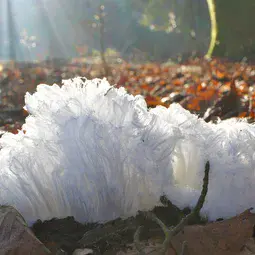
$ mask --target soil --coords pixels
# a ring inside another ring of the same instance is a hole
[[[136,216],[125,219],[117,219],[104,224],[94,223],[86,223],[82,224],[74,220],[74,217],[69,217],[62,219],[56,219],[56,218],[43,222],[39,220],[32,226],[32,230],[38,239],[54,254],[60,249],[66,252],[66,254],[72,254],[76,248],[89,248],[93,250],[94,254],[116,254],[120,250],[124,251],[128,249],[133,242],[135,232],[138,227],[143,225],[143,229],[141,233],[140,240],[157,239],[163,239],[164,235],[160,227],[154,222],[146,217],[144,212],[138,212]],[[155,207],[152,211],[158,218],[164,222],[166,226],[175,226],[183,216],[187,215],[190,211],[188,208],[180,210],[164,197],[161,197],[162,206]],[[190,224],[202,224],[207,223],[205,219],[198,218],[193,220]]]

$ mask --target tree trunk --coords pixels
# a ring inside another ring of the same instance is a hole
[[[216,14],[217,28],[217,35],[216,42],[213,49],[212,54],[213,56],[222,57],[226,57],[232,60],[240,60],[244,57],[253,60],[255,59],[255,35],[254,31],[255,19],[255,0],[214,0]],[[207,0],[208,2],[211,0]]]

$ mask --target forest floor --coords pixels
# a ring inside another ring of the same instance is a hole
[[[21,110],[24,104],[24,95],[26,91],[33,92],[38,84],[43,83],[49,84],[56,83],[60,85],[63,77],[66,79],[78,76],[86,77],[89,79],[106,77],[109,83],[118,87],[123,86],[131,95],[143,95],[149,107],[154,107],[158,105],[168,106],[173,103],[178,103],[193,113],[207,121],[215,120],[219,117],[225,119],[232,117],[246,118],[250,121],[253,121],[255,114],[255,66],[244,62],[237,62],[235,63],[220,59],[213,59],[209,61],[204,59],[191,59],[183,63],[152,63],[136,64],[123,62],[122,64],[113,64],[108,67],[108,74],[105,74],[104,69],[101,65],[97,64],[91,65],[75,65],[71,64],[61,67],[44,67],[38,66],[24,69],[30,74],[27,79],[26,83],[21,79],[23,70],[18,68],[12,72],[9,72],[4,75],[14,76],[13,80],[7,76],[7,81],[0,82],[11,87],[0,106],[0,129],[16,133],[20,127],[26,116],[26,112]],[[8,112],[8,105],[13,109],[12,96],[12,92],[16,93],[14,98],[19,99],[17,108]],[[24,82],[21,85],[20,80]]]
[[[147,247],[149,244],[148,239],[160,241],[164,239],[164,234],[160,227],[153,221],[149,219],[140,211],[137,216],[124,219],[118,219],[102,224],[93,223],[87,224],[83,224],[76,222],[74,218],[70,217],[63,219],[54,219],[43,222],[39,221],[34,224],[32,228],[33,231],[39,240],[43,242],[54,254],[57,250],[61,249],[67,252],[67,254],[72,254],[75,249],[84,248],[84,247],[92,249],[94,254],[118,254],[119,251],[126,252],[134,250],[133,244],[134,240],[134,235],[139,225],[144,227],[140,237],[141,241],[147,240]],[[167,204],[153,208],[152,212],[168,226],[175,226],[186,214],[190,212],[188,209],[182,211],[180,210],[169,202]],[[203,224],[206,222],[199,218],[194,220],[190,224],[200,223]]]
[[[136,65],[126,63],[111,68],[111,72],[107,77],[110,83],[125,87],[129,93],[135,95],[140,94],[144,96],[149,107],[160,105],[168,107],[171,103],[177,102],[206,121],[214,121],[218,118],[225,119],[232,117],[246,118],[252,123],[255,116],[255,66],[244,63],[231,63],[217,59],[209,61],[199,59],[188,61],[182,64],[165,63],[163,64],[151,63]],[[62,219],[54,219],[43,222],[39,221],[35,223],[31,229],[37,238],[54,254],[91,254],[84,252],[78,253],[77,249],[91,249],[94,254],[137,254],[134,244],[134,234],[139,226],[144,226],[140,236],[144,249],[145,254],[159,254],[158,249],[164,239],[164,232],[155,222],[145,217],[141,211],[135,216],[124,220],[119,219],[103,224],[94,223],[86,224],[77,223],[73,217]],[[216,222],[210,223],[204,219],[196,218],[172,241],[172,245],[169,249],[168,254],[180,254],[182,241],[187,240],[190,254],[220,254],[255,254],[254,238],[255,215],[247,211],[237,217],[227,220],[220,219]],[[152,209],[156,216],[168,227],[176,225],[183,217],[189,213],[190,209],[180,210],[170,202],[163,199],[163,205]],[[15,114],[13,118],[3,120],[1,130],[16,133],[21,127],[26,114],[16,119]],[[86,77],[91,78],[103,76],[98,69],[89,69]]]
[[[39,221],[33,225],[32,230],[37,238],[54,254],[71,254],[75,255],[80,254],[130,255],[141,254],[160,254],[165,237],[162,228],[146,216],[145,212],[139,212],[137,216],[124,219],[118,219],[102,224],[82,224],[75,221],[73,217],[69,217],[64,219],[54,219],[43,222]],[[250,255],[255,254],[255,241],[254,237],[255,215],[248,210],[238,216],[227,220],[219,219],[215,222],[208,222],[204,219],[197,217],[190,221],[177,235],[173,237],[167,249],[167,255],[173,255],[182,254],[186,255],[190,254],[201,255],[207,254],[228,255]],[[182,211],[170,203],[163,206],[156,207],[151,211],[170,229],[178,224],[183,217],[190,213],[190,209],[186,209]],[[143,227],[139,239],[139,245],[141,245],[143,253],[139,253],[136,247],[135,236],[136,230],[141,226]],[[181,253],[183,242],[187,243],[186,253]]]

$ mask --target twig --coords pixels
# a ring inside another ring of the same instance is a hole
[[[148,218],[149,217],[157,223],[162,229],[165,235],[165,239],[162,245],[162,248],[160,254],[165,255],[167,250],[168,250],[170,244],[173,237],[183,230],[184,226],[187,225],[190,220],[194,217],[198,215],[199,215],[200,211],[202,208],[208,191],[209,175],[210,166],[209,161],[207,161],[205,167],[205,174],[203,180],[203,184],[201,193],[197,203],[195,207],[190,214],[189,214],[180,221],[178,225],[173,228],[169,229],[166,225],[151,212],[147,213]],[[139,241],[139,236],[141,229],[140,227],[137,232],[136,230],[135,237],[135,243],[136,247],[141,248],[138,243]],[[187,247],[187,243],[186,241],[182,244],[182,248],[181,255],[184,255],[185,249]],[[138,250],[140,254],[144,254],[139,250]]]
[[[112,86],[106,91],[107,92],[103,95],[106,96],[109,92],[109,91],[116,87],[118,85],[116,84]]]
[[[134,242],[136,250],[138,251],[140,255],[145,255],[145,251],[144,253],[143,248],[140,242],[139,236],[140,236],[141,231],[143,227],[141,226],[139,226],[136,231],[134,235]]]
[[[182,249],[180,255],[184,255],[185,252],[187,247],[187,241],[184,241],[182,245]]]
[[[105,55],[105,43],[104,39],[105,27],[105,19],[104,6],[101,1],[99,8],[99,14],[98,12],[99,20],[99,29],[100,37],[99,39],[100,43],[100,52],[101,60],[103,65],[104,71],[105,76],[108,76],[110,73],[110,69],[106,60]]]

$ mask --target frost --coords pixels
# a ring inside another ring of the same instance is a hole
[[[30,114],[22,128],[25,132],[20,132],[16,135],[5,133],[0,140],[0,180],[1,186],[0,203],[15,206],[30,224],[38,219],[44,220],[54,217],[74,216],[78,221],[106,221],[119,217],[125,217],[136,214],[137,210],[150,209],[157,204],[161,195],[166,194],[171,201],[181,208],[188,206],[194,206],[200,193],[205,163],[209,159],[211,167],[208,194],[202,212],[212,219],[233,216],[255,205],[255,178],[254,174],[255,164],[255,127],[243,121],[233,120],[223,121],[217,124],[207,123],[193,115],[177,104],[172,104],[168,109],[161,106],[148,111],[145,100],[140,96],[134,96],[127,94],[124,88],[117,89],[113,87],[104,79],[84,80],[82,77],[64,81],[63,87],[56,86],[39,85],[33,96],[27,93],[25,99],[25,107]]]

